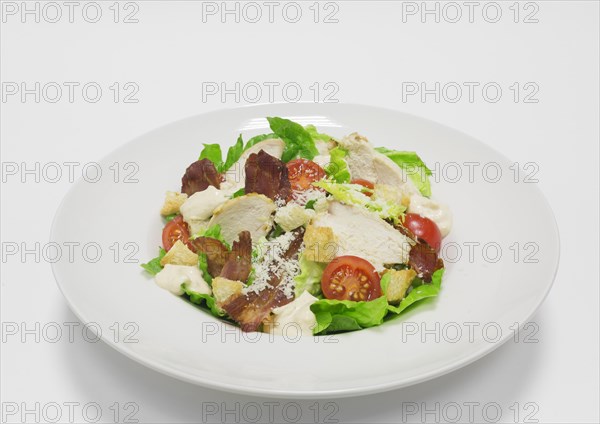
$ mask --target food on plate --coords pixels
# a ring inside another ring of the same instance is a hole
[[[380,325],[425,299],[438,296],[445,265],[439,255],[443,239],[451,231],[452,219],[449,208],[431,197],[430,170],[416,153],[376,147],[364,136],[354,133],[339,139],[319,132],[314,126],[303,126],[285,118],[267,118],[272,132],[252,137],[245,143],[241,134],[223,159],[220,144],[205,144],[198,158],[183,173],[180,192],[168,191],[160,212],[165,222],[158,257],[141,266],[154,277],[157,285],[198,305],[217,317],[234,323],[247,332],[260,331],[277,334],[317,335],[353,331]]]

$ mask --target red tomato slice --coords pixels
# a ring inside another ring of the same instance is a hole
[[[439,253],[441,246],[441,242],[442,236],[437,224],[430,219],[417,214],[409,213],[405,215],[402,225],[412,231],[413,234],[424,241],[437,252]]]
[[[166,224],[163,230],[162,234],[162,238],[163,246],[166,251],[169,251],[175,243],[179,240],[186,244],[191,248],[189,241],[189,235],[190,237],[188,226],[183,220],[182,216],[179,215]]]
[[[379,298],[382,294],[380,283],[380,277],[371,263],[361,258],[354,256],[341,256],[336,258],[328,264],[324,271],[321,282],[321,286],[324,296],[329,299],[360,301],[367,301]]]
[[[305,159],[296,159],[287,163],[288,175],[292,190],[297,191],[304,191],[313,187],[312,183],[323,179],[326,175],[324,170],[315,162]]]
[[[361,185],[366,188],[373,190],[375,185],[371,182],[367,180],[363,179],[353,179],[352,181],[351,179],[351,184],[357,184]],[[365,195],[371,197],[373,193],[369,192],[364,192]]]

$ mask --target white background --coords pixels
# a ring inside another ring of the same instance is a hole
[[[94,162],[135,136],[175,120],[214,109],[237,107],[235,95],[203,97],[203,83],[254,83],[279,82],[273,101],[284,101],[280,86],[291,81],[302,88],[302,101],[314,101],[313,84],[335,83],[338,90],[329,100],[382,106],[424,116],[473,135],[519,163],[534,162],[539,165],[538,180],[555,213],[561,236],[561,261],[554,287],[533,321],[539,328],[535,344],[509,342],[475,364],[435,380],[398,391],[352,399],[299,401],[302,422],[323,421],[328,411],[337,422],[400,422],[409,420],[407,404],[418,405],[412,420],[442,421],[453,416],[432,412],[422,418],[423,411],[460,404],[463,422],[468,422],[469,403],[474,403],[476,420],[485,421],[481,408],[495,402],[501,407],[501,422],[524,421],[526,414],[542,423],[599,422],[598,282],[599,3],[592,1],[573,2],[547,1],[516,5],[520,13],[516,24],[514,2],[499,2],[503,16],[494,24],[495,9],[479,2],[469,23],[469,9],[459,1],[463,19],[451,24],[457,10],[438,4],[442,13],[438,24],[434,15],[402,15],[413,6],[404,2],[336,2],[334,6],[321,5],[317,24],[310,2],[302,2],[303,15],[298,23],[287,23],[295,14],[282,15],[282,4],[276,8],[270,24],[267,7],[259,1],[264,16],[259,23],[249,23],[255,12],[249,8],[236,24],[234,15],[203,15],[202,2],[139,1],[133,6],[121,5],[117,24],[111,2],[100,2],[103,15],[97,23],[87,23],[82,14],[84,3],[77,3],[71,24],[66,6],[61,3],[62,20],[51,24],[57,10],[47,8],[37,24],[34,15],[21,16],[22,3],[3,2],[1,53],[2,104],[1,123],[3,253],[11,242],[28,248],[47,242],[53,215],[70,186],[67,173],[56,183],[30,175],[9,175],[5,164],[24,162],[29,169],[52,162]],[[2,258],[1,291],[2,346],[1,365],[1,398],[4,413],[17,404],[18,414],[2,417],[11,422],[39,422],[54,415],[21,414],[22,410],[57,402],[67,423],[68,402],[73,402],[75,421],[82,422],[83,406],[94,401],[102,407],[102,422],[115,422],[114,409],[121,411],[117,421],[123,421],[127,401],[137,404],[134,417],[141,422],[166,423],[244,421],[243,408],[257,401],[263,413],[260,422],[269,422],[267,399],[251,398],[203,389],[168,378],[135,363],[101,343],[88,343],[78,335],[72,343],[65,334],[55,343],[29,335],[8,335],[6,323],[21,323],[30,329],[52,323],[76,322],[53,280],[50,264],[32,254],[22,258],[19,254]],[[471,103],[465,85],[462,99],[452,104],[453,91],[436,102],[433,95],[403,97],[403,82],[436,84],[479,82]],[[55,95],[49,91],[36,103],[34,96],[7,95],[10,88],[25,82],[31,89],[36,84],[79,82],[71,104],[65,85],[62,99],[53,104],[46,99]],[[110,87],[116,82],[137,84],[136,103],[115,102]],[[104,92],[96,104],[83,99],[80,87],[89,82],[99,83]],[[491,82],[502,87],[502,96],[495,104],[482,96],[480,87]],[[295,416],[287,401],[279,400],[275,406],[275,421],[289,421]],[[533,84],[515,102],[513,84]],[[538,86],[535,103],[525,103],[523,96]],[[325,15],[333,11],[338,22],[324,23]],[[122,22],[131,11],[138,23]],[[270,102],[266,86],[260,102]],[[94,11],[88,8],[85,17],[94,19]],[[14,4],[19,8],[16,15],[8,14]]]

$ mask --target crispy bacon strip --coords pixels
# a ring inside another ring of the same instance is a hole
[[[418,276],[422,278],[426,282],[431,282],[432,275],[435,271],[444,267],[443,261],[431,247],[425,243],[416,243],[411,249],[409,253],[409,265],[414,269]]]
[[[286,165],[280,160],[261,150],[259,153],[251,154],[248,158],[245,165],[245,193],[257,193],[265,195],[273,200],[282,199],[287,199],[291,194],[291,188]]]
[[[196,252],[206,254],[207,258],[208,271],[211,276],[219,276],[228,258],[230,253],[224,244],[220,241],[216,239],[208,237],[198,237],[190,241]]]
[[[195,193],[206,190],[211,185],[217,188],[220,188],[221,176],[218,172],[213,162],[208,159],[203,159],[193,163],[187,168],[182,180],[182,185],[181,192],[190,196]]]
[[[228,313],[230,317],[240,324],[242,331],[247,332],[257,331],[262,322],[271,312],[275,308],[286,304],[292,301],[278,288],[283,276],[272,273],[270,276],[269,285],[258,293],[251,292],[246,295],[244,294],[233,296],[223,305],[223,309]],[[296,258],[303,241],[304,228],[295,231],[295,236],[284,256],[285,259],[289,259]]]
[[[229,254],[227,259],[223,266],[219,276],[231,280],[235,280],[245,282],[248,278],[251,271],[251,265],[252,243],[251,236],[249,231],[242,231],[239,235],[239,241],[233,241],[232,250]]]
[[[246,281],[251,271],[251,259],[252,245],[251,236],[248,231],[244,231],[239,234],[239,240],[234,242],[231,251],[220,241],[216,239],[208,237],[199,237],[189,241],[196,252],[206,254],[207,258],[208,271],[212,277],[220,276],[231,280]]]

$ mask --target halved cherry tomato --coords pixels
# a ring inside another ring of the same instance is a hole
[[[361,185],[366,188],[373,190],[375,185],[371,182],[367,180],[363,179],[353,179],[352,181],[351,179],[351,184],[357,184]],[[371,197],[373,193],[369,192],[364,192],[365,195]]]
[[[182,217],[183,216],[179,215],[166,224],[163,230],[162,235],[163,248],[168,252],[179,239],[185,244],[190,245],[189,240],[189,235],[190,237],[188,226],[186,222],[184,222]]]
[[[422,239],[437,252],[439,252],[441,247],[441,242],[442,236],[437,224],[430,219],[414,213],[406,213],[402,225],[412,231],[415,236]]]
[[[287,163],[288,175],[292,190],[297,191],[304,191],[313,188],[312,183],[320,180],[325,177],[325,172],[321,167],[321,166],[314,162],[309,160],[300,158],[301,159],[295,159]]]
[[[380,277],[371,263],[361,258],[354,256],[341,256],[336,258],[328,264],[324,271],[321,282],[321,286],[324,296],[329,299],[360,301],[367,301],[379,298],[382,294],[380,283]]]

